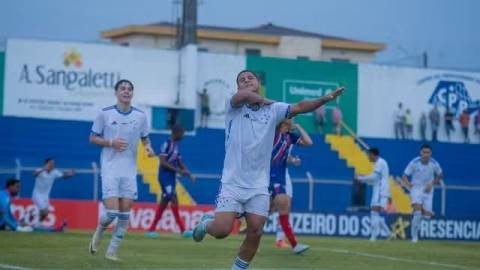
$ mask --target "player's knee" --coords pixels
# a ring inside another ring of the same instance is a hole
[[[221,239],[225,238],[229,235],[231,231],[231,227],[225,226],[224,226],[216,230],[216,231],[213,236],[217,239]]]
[[[263,233],[263,228],[253,227],[255,228],[248,228],[247,231],[247,235],[251,238],[260,239]]]

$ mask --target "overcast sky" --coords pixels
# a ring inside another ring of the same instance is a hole
[[[421,53],[427,51],[431,67],[460,69],[480,71],[480,18],[477,14],[480,10],[480,1],[474,0],[245,0],[241,1],[225,0],[199,0],[199,24],[238,27],[251,27],[270,22],[287,27],[367,41],[386,43],[388,49],[377,55],[376,63],[400,65],[420,66],[422,62]],[[178,12],[179,6],[170,0],[0,0],[0,40],[4,43],[5,39],[13,37],[75,41],[100,42],[100,31],[130,24],[139,24],[173,20]]]

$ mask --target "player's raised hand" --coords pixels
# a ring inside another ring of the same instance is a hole
[[[344,93],[345,89],[344,87],[339,87],[328,95],[332,100],[336,98]]]
[[[121,138],[113,139],[111,144],[114,149],[121,152],[127,149],[128,145],[127,141]]]

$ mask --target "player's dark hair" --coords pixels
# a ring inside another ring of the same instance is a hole
[[[424,144],[421,146],[421,150],[426,149],[432,150],[432,147],[428,144]]]
[[[51,161],[54,160],[53,157],[47,157],[46,159],[45,157],[44,163],[46,164]]]
[[[6,185],[7,190],[9,187],[14,185],[20,182],[21,181],[15,178],[11,178],[7,180]]]
[[[133,91],[134,87],[134,86],[132,82],[126,79],[122,79],[120,80],[116,83],[114,87],[115,91],[117,91],[120,85],[120,84],[124,83],[128,83],[131,87]]]
[[[184,128],[180,125],[179,124],[175,124],[171,129],[172,133],[184,132]]]
[[[379,156],[380,152],[378,148],[370,148],[368,151],[369,153],[374,155],[375,156]]]
[[[238,85],[239,79],[241,74],[248,72],[254,75],[254,76],[258,81],[259,79],[258,75],[254,72],[250,70],[246,69],[241,71],[240,71],[237,76],[236,81]]]

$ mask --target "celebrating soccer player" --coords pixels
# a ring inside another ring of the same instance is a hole
[[[231,269],[247,269],[257,251],[269,209],[270,198],[268,190],[269,185],[271,156],[276,127],[282,120],[294,117],[296,115],[313,111],[324,104],[334,99],[343,93],[344,88],[339,88],[327,95],[314,100],[307,100],[291,105],[266,99],[259,94],[259,79],[252,71],[244,70],[237,75],[238,92],[226,100],[226,130],[225,145],[226,151],[221,181],[221,188],[218,196],[214,217],[205,214],[201,221],[195,228],[193,234],[194,241],[201,242],[207,233],[216,238],[224,238],[230,234],[234,221],[238,214],[245,215],[247,225],[246,236]]]
[[[90,243],[90,253],[95,254],[104,232],[109,225],[118,217],[118,220],[105,256],[109,260],[119,260],[117,256],[117,249],[127,230],[130,211],[134,201],[137,197],[137,185],[136,181],[137,171],[137,150],[138,142],[140,138],[148,155],[154,155],[148,136],[149,132],[149,127],[145,113],[131,105],[134,89],[132,82],[125,80],[119,80],[115,86],[115,93],[117,100],[117,104],[103,109],[94,121],[90,138],[90,142],[102,147],[101,160],[102,193],[103,201],[106,211],[100,218],[99,223]]]

